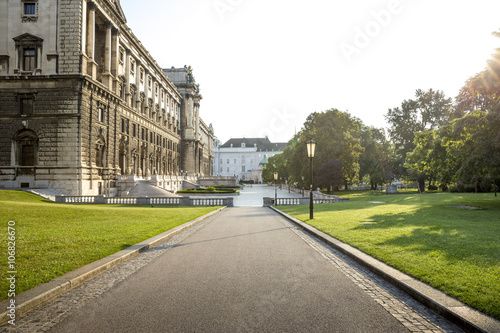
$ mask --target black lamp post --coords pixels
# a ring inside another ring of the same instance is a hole
[[[313,159],[315,154],[316,142],[311,140],[306,143],[307,147],[307,153],[310,160],[310,179],[311,183],[310,188],[310,219],[313,219]]]
[[[277,184],[278,176],[278,172],[274,172],[275,188],[275,199],[274,204],[276,207],[277,203]]]

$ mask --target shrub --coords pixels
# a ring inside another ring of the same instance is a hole
[[[207,187],[207,191],[214,192],[215,191],[215,187]]]
[[[464,192],[471,193],[475,192],[475,186],[471,184],[465,184],[464,187]]]
[[[480,183],[480,190],[483,192],[487,193],[491,192],[492,188],[492,180],[490,177],[486,177],[482,179]]]
[[[429,191],[437,191],[438,189],[438,187],[434,185],[429,185],[428,188]]]
[[[456,185],[454,185],[450,187],[449,190],[450,193],[456,193],[460,192],[459,189],[460,188]]]

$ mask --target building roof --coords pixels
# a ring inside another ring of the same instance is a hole
[[[252,148],[256,146],[258,151],[283,151],[287,145],[287,143],[273,143],[266,137],[264,138],[233,138],[229,140],[220,147],[223,148],[242,148],[242,143],[247,148]]]

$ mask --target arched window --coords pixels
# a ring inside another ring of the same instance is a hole
[[[37,165],[38,161],[38,145],[39,139],[35,132],[28,130],[22,130],[14,137],[15,145],[15,156],[16,164],[20,166],[33,166]]]

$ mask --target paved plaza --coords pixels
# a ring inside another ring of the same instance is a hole
[[[234,197],[234,207],[263,207],[263,197],[275,197],[275,191],[276,191],[278,198],[299,198],[303,195],[290,191],[290,192],[283,186],[281,190],[278,186],[275,190],[275,188],[276,187],[263,184],[256,185],[249,185],[245,186],[243,190],[240,191],[240,195]]]

